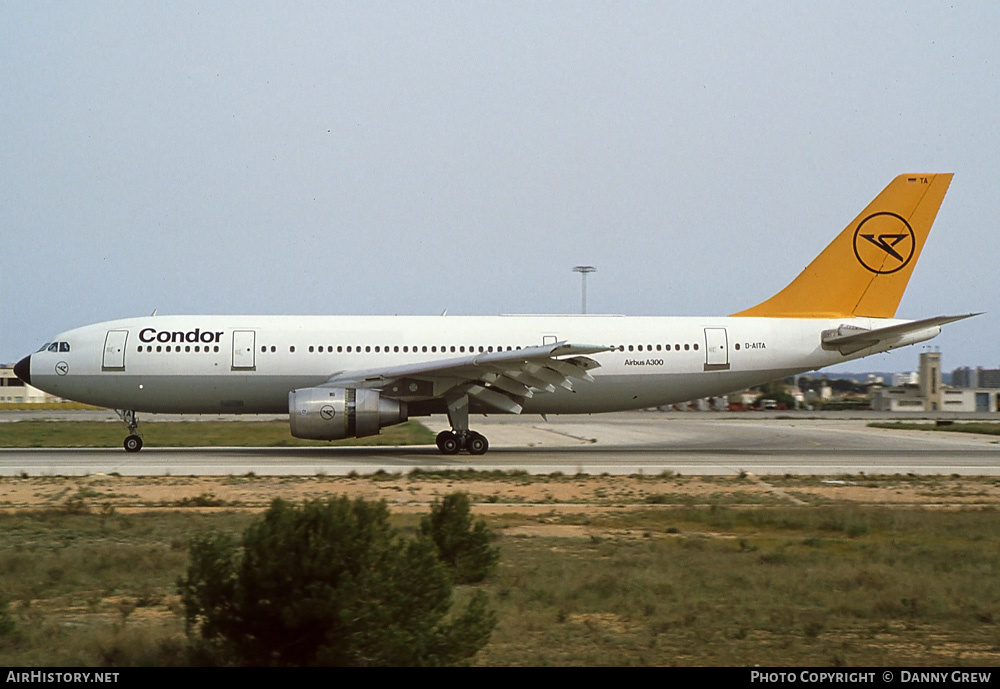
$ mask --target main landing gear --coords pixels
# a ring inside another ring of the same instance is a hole
[[[443,431],[437,435],[436,444],[443,455],[454,455],[464,450],[473,455],[484,455],[490,446],[486,437],[474,431],[469,431],[468,412],[468,395],[462,395],[457,397],[447,400],[448,418],[453,430],[449,431]]]
[[[138,420],[135,411],[131,410],[115,410],[120,419],[125,423],[129,430],[129,434],[123,442],[123,446],[126,452],[133,453],[137,452],[142,449],[143,443],[141,438],[137,432]]]
[[[490,446],[486,437],[476,432],[467,430],[463,433],[456,431],[443,431],[436,437],[436,443],[442,454],[449,455],[457,454],[463,449],[474,455],[484,455]]]

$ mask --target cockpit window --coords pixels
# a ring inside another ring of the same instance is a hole
[[[47,350],[51,343],[47,342],[41,346],[37,351],[40,352]]]
[[[60,342],[59,345],[59,351],[62,352],[69,352],[70,350],[70,346],[68,342]]]
[[[49,344],[48,351],[53,352],[58,352],[58,343],[53,343]]]

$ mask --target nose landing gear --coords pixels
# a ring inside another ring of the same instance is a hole
[[[123,446],[126,452],[133,453],[140,451],[143,445],[142,439],[137,432],[138,420],[135,411],[131,410],[115,410],[120,419],[125,423],[129,430],[129,434],[123,442]]]

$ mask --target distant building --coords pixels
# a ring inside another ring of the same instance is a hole
[[[972,388],[978,386],[978,376],[976,370],[966,367],[961,367],[952,371],[951,379],[953,387],[962,388]]]
[[[894,373],[892,376],[892,386],[896,387],[910,385],[917,385],[919,382],[919,376],[917,372],[911,372],[907,373]]]
[[[929,412],[944,411],[967,412],[991,412],[1000,411],[1000,392],[996,389],[985,388],[981,385],[973,387],[946,387],[942,385],[941,356],[939,352],[925,352],[920,355],[918,383],[886,388],[873,388],[871,407],[877,411],[904,412]],[[952,375],[954,385],[955,375],[964,369],[957,369]]]
[[[0,403],[30,404],[35,403],[41,403],[62,402],[63,400],[24,383],[14,375],[12,367],[2,366],[0,370]]]
[[[977,369],[979,378],[977,387],[982,388],[1000,389],[1000,369]]]
[[[987,388],[991,389],[1000,388],[1000,369],[985,369],[981,367],[974,369],[967,367],[962,367],[952,371],[952,386],[960,388]]]

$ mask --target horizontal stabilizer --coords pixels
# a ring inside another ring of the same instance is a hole
[[[933,338],[940,332],[940,326],[949,323],[979,315],[979,312],[955,316],[939,316],[886,327],[868,330],[845,325],[838,328],[824,331],[821,338],[823,348],[829,350],[838,350],[843,354],[850,354],[872,346],[888,344],[894,347],[911,344]]]

